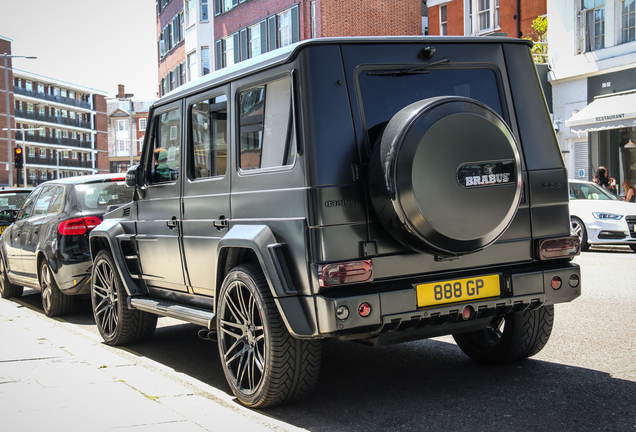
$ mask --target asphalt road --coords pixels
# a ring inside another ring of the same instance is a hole
[[[525,431],[636,431],[636,265],[636,254],[627,249],[604,249],[584,253],[575,259],[582,267],[582,296],[574,302],[555,306],[555,322],[551,338],[546,348],[532,359],[503,366],[484,366],[471,361],[459,350],[450,336],[377,349],[351,342],[326,341],[324,345],[321,375],[315,390],[307,401],[262,411],[267,414],[290,424],[313,431]],[[226,392],[230,392],[222,372],[215,343],[200,339],[197,334],[198,327],[161,317],[156,334],[151,341],[126,348]],[[78,301],[73,314],[64,319],[97,334],[88,301]],[[26,303],[39,307],[39,293],[24,297]]]

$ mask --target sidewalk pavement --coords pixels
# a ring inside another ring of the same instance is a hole
[[[124,350],[105,346],[98,336],[58,319],[47,318],[41,312],[33,311],[16,300],[0,299],[0,431],[10,432],[44,430],[85,431],[109,431],[160,432],[167,431],[190,432],[216,431],[297,432],[303,430],[238,405],[228,394],[146,358],[134,355]]]

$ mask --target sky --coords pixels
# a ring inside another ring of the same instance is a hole
[[[0,35],[11,40],[12,55],[38,56],[35,60],[16,58],[12,60],[14,68],[108,93],[107,97],[115,97],[119,84],[124,84],[126,93],[134,93],[134,100],[151,99],[156,97],[158,83],[155,0],[0,0]]]

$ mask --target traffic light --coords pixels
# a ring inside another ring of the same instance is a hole
[[[23,166],[23,157],[22,148],[18,146],[14,150],[14,164],[16,169],[21,169]]]

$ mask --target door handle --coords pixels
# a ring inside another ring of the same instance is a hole
[[[173,216],[172,219],[167,221],[167,226],[171,229],[173,229],[177,227],[177,217],[175,216]]]
[[[220,231],[224,229],[228,228],[229,225],[227,220],[224,215],[220,215],[218,220],[215,220],[213,224],[217,229],[218,230]]]

